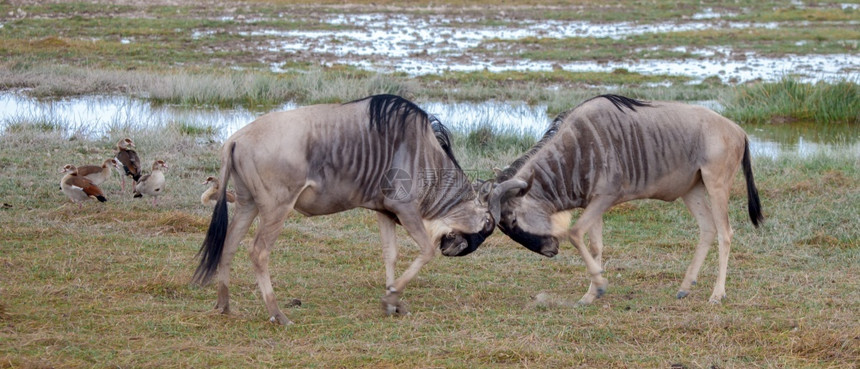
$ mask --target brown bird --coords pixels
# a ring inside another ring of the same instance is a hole
[[[67,164],[58,171],[65,174],[60,183],[61,190],[74,202],[78,204],[80,209],[82,206],[82,202],[92,198],[98,199],[101,203],[107,201],[101,189],[95,185],[90,180],[79,175],[77,169],[74,165]]]
[[[157,197],[163,192],[165,181],[164,175],[161,169],[164,168],[169,168],[163,160],[156,160],[152,165],[152,169],[151,173],[142,176],[134,186],[134,197],[137,198],[141,197],[145,194],[153,197],[153,206],[157,206]]]
[[[131,176],[136,183],[141,178],[141,162],[137,153],[129,147],[135,147],[134,142],[129,138],[121,139],[117,144],[118,153],[117,151],[115,158],[121,165],[123,170],[117,169],[120,173],[122,180],[121,187],[124,192],[125,176]]]
[[[220,197],[220,190],[219,192],[220,183],[219,179],[215,177],[210,176],[201,184],[206,185],[211,185],[201,196],[201,203],[204,205],[215,206]],[[234,203],[236,199],[234,192],[228,190],[226,193],[227,203]]]
[[[101,166],[95,165],[86,165],[77,167],[77,174],[82,177],[89,179],[94,185],[100,185],[110,178],[113,169],[119,170],[119,163],[115,158],[104,160]]]

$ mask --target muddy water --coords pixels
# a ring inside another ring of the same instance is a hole
[[[720,18],[732,16],[705,9],[689,19],[660,23],[646,24],[627,22],[608,23],[568,20],[524,19],[487,26],[486,19],[466,16],[399,14],[382,13],[372,14],[332,14],[318,20],[345,29],[318,31],[263,29],[236,32],[244,38],[264,40],[259,47],[269,53],[300,56],[318,61],[325,65],[346,64],[382,72],[404,72],[411,75],[434,74],[446,71],[548,71],[559,67],[568,71],[593,71],[608,72],[621,68],[644,74],[684,75],[699,81],[712,76],[734,83],[758,79],[773,81],[789,74],[802,81],[810,82],[844,78],[860,69],[860,60],[853,54],[771,56],[735,49],[730,46],[681,47],[674,51],[691,53],[694,58],[608,61],[578,60],[560,63],[553,61],[500,57],[471,52],[475,47],[494,40],[520,40],[526,38],[557,39],[579,37],[620,39],[643,34],[722,29],[771,29],[809,27],[808,22],[745,22],[727,21]],[[213,32],[194,32],[191,37],[199,40],[217,36]],[[281,71],[285,64],[272,64],[272,70]],[[857,27],[855,22],[846,22],[845,27]],[[237,21],[227,16],[223,21]]]
[[[267,111],[253,111],[242,109],[214,109],[178,107],[152,104],[142,100],[125,97],[88,96],[57,100],[39,100],[8,92],[0,94],[0,126],[4,131],[8,125],[23,122],[46,122],[64,129],[67,134],[78,134],[96,137],[112,132],[180,124],[196,127],[212,127],[217,133],[214,139],[222,140]],[[857,127],[845,125],[826,126],[810,124],[793,124],[789,125],[743,126],[751,138],[751,150],[754,156],[778,157],[788,155],[806,157],[820,153],[848,152],[860,157],[860,135]],[[431,102],[420,104],[427,112],[435,115],[453,131],[460,134],[469,132],[481,127],[490,127],[497,132],[540,137],[551,119],[546,113],[546,106],[531,106],[518,102],[450,103]],[[273,110],[285,110],[296,108],[296,104],[288,103]],[[719,104],[706,101],[697,103],[718,110]]]

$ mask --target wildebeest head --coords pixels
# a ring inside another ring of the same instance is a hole
[[[479,198],[474,201],[465,201],[458,205],[459,209],[453,213],[459,214],[453,219],[450,231],[441,236],[440,243],[440,249],[443,255],[448,256],[464,256],[469,254],[477,249],[485,239],[491,235],[495,227],[495,223],[487,207],[486,202],[481,202]]]
[[[554,226],[556,215],[548,212],[540,201],[533,201],[533,196],[529,196],[534,178],[533,174],[525,180],[513,178],[495,185],[487,197],[491,214],[497,225],[502,232],[518,243],[535,252],[548,257],[554,257],[558,252],[559,240]]]

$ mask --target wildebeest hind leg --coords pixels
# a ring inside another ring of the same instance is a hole
[[[250,250],[250,258],[252,262],[257,282],[263,299],[270,316],[269,321],[284,325],[293,324],[278,308],[271,281],[270,273],[268,268],[269,256],[274,245],[283,226],[284,221],[292,206],[284,206],[272,205],[264,209],[260,208],[260,225]]]
[[[699,183],[686,194],[682,198],[685,204],[698,223],[700,234],[693,258],[687,269],[684,279],[676,296],[678,298],[684,298],[689,294],[692,287],[696,282],[698,274],[704,262],[710,247],[714,240],[716,235],[716,231],[710,207],[707,202],[705,195],[705,188],[703,184]]]
[[[710,303],[717,304],[726,296],[725,286],[727,274],[727,267],[731,245],[732,231],[728,217],[728,205],[730,188],[737,165],[733,168],[729,167],[717,168],[713,170],[702,169],[702,176],[710,199],[710,203],[712,210],[712,215],[717,232],[719,264],[718,275],[713,292],[709,300]]]
[[[584,261],[590,278],[591,284],[595,286],[595,293],[592,295],[586,293],[578,303],[581,304],[591,304],[595,298],[602,296],[605,292],[608,285],[608,280],[602,276],[603,271],[602,267],[592,254],[585,244],[583,238],[586,229],[590,229],[594,226],[596,222],[602,221],[602,215],[612,204],[612,200],[607,198],[596,198],[586,208],[580,217],[569,231],[569,241],[576,247]]]
[[[229,225],[224,247],[217,271],[216,279],[217,293],[217,300],[215,309],[224,314],[229,313],[229,276],[232,259],[242,239],[247,232],[253,220],[257,214],[257,207],[252,203],[239,203],[236,207],[232,221]]]

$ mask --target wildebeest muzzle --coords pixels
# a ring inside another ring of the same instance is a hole
[[[489,221],[483,230],[476,233],[466,233],[452,232],[442,236],[440,245],[441,253],[445,256],[451,257],[468,255],[474,251],[483,243],[485,239],[491,235],[495,227],[494,223]]]
[[[532,251],[547,257],[553,257],[558,254],[559,246],[559,242],[556,237],[539,235],[527,232],[516,226],[510,227],[506,227],[501,224],[499,225],[500,230],[511,238],[511,239]]]

